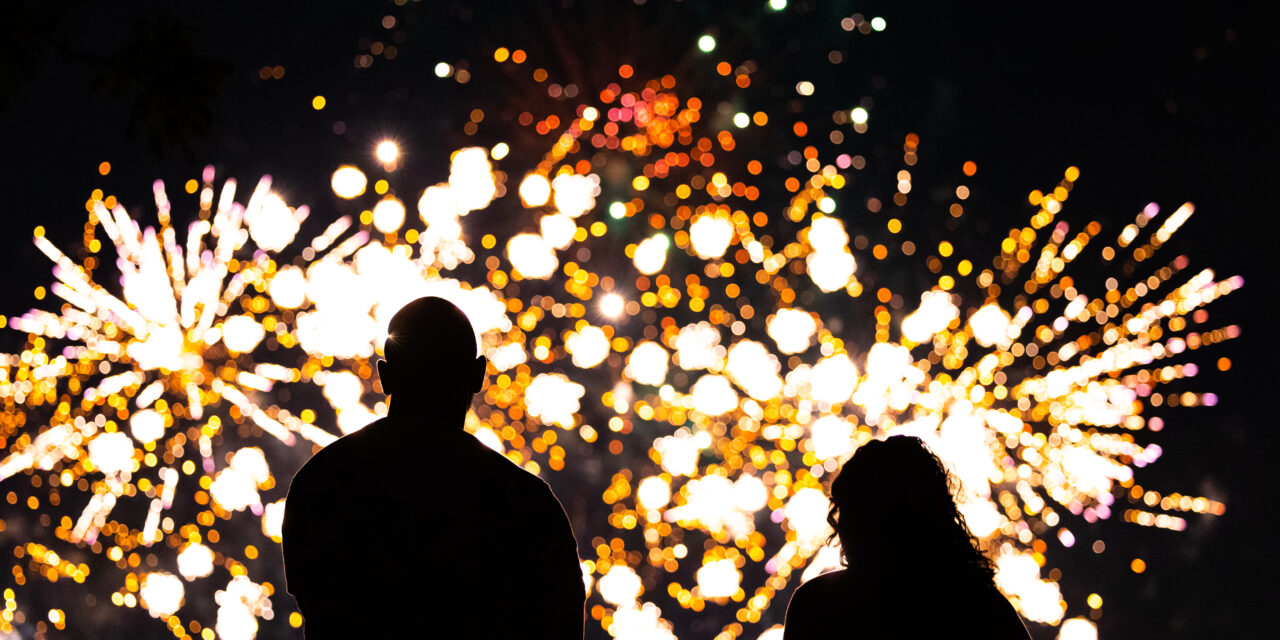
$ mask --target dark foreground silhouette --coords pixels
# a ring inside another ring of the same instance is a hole
[[[828,518],[842,546],[847,569],[821,575],[798,588],[786,609],[785,640],[820,638],[974,638],[1027,640],[1028,635],[1018,615],[994,585],[992,564],[981,553],[956,508],[952,495],[954,483],[938,460],[918,438],[898,436],[866,444],[844,465],[831,487],[832,507]]]
[[[384,361],[378,363],[379,379],[392,400],[388,416],[321,449],[294,477],[287,500],[282,534],[287,587],[297,600],[304,618],[306,638],[447,637],[496,638],[534,637],[582,638],[585,593],[576,545],[566,514],[546,483],[481,444],[462,428],[471,397],[484,383],[486,360],[476,356],[476,341],[465,315],[448,301],[424,297],[409,304],[391,320]]]

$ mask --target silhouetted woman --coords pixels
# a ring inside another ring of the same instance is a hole
[[[786,614],[785,639],[832,638],[955,638],[1028,639],[1027,633],[1015,610],[994,586],[992,563],[983,555],[957,509],[952,493],[956,483],[918,437],[897,436],[864,444],[844,466],[830,487],[832,503],[828,518],[842,546],[845,570],[830,572],[804,583],[793,595]]]

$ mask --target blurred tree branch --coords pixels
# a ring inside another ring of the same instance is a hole
[[[47,57],[58,55],[75,67],[82,67],[88,79],[87,90],[127,104],[126,132],[131,139],[143,138],[150,152],[156,159],[177,148],[190,160],[195,145],[213,132],[216,124],[216,111],[223,83],[231,74],[231,65],[226,61],[202,55],[193,46],[193,33],[179,21],[167,15],[136,20],[125,43],[113,52],[105,55],[77,47],[65,35],[77,11],[87,2],[48,3],[18,0],[8,5],[6,20],[0,22],[0,114],[21,99],[25,84],[42,72]]]

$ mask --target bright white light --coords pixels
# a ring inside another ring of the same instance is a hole
[[[806,487],[799,490],[793,495],[784,508],[784,514],[789,528],[796,533],[797,540],[801,545],[810,549],[816,549],[824,544],[831,531],[826,519],[830,505],[829,501],[820,489]]]
[[[890,406],[899,411],[903,410],[911,403],[913,394],[925,378],[925,373],[913,365],[910,352],[906,347],[886,342],[873,344],[867,355],[865,369],[866,375],[853,396],[853,401],[863,407],[868,421],[877,420]]]
[[[434,70],[435,75],[440,78],[448,77],[452,72],[452,66],[445,62],[440,62],[435,65]]]
[[[909,350],[902,346],[889,343],[876,343],[868,352],[866,364],[867,372],[869,377],[892,379],[902,379],[912,362]]]
[[[747,113],[739,112],[734,115],[733,120],[734,125],[740,128],[744,128],[750,125],[751,120]]]
[[[526,278],[533,279],[546,279],[552,275],[558,265],[558,260],[553,249],[540,235],[528,233],[514,235],[507,243],[506,251],[508,259],[519,273]]]
[[[664,267],[669,241],[664,234],[658,234],[640,242],[636,247],[633,260],[636,268],[641,274],[650,275],[658,273]]]
[[[769,0],[769,6],[772,10],[776,11],[780,11],[786,8],[787,4],[787,0]]]
[[[676,338],[675,345],[680,366],[686,370],[703,369],[718,365],[724,356],[724,349],[719,346],[720,338],[719,330],[704,321],[694,324],[688,325],[682,328]]]
[[[219,640],[254,640],[258,628],[257,617],[272,618],[271,604],[266,589],[243,575],[237,575],[230,580],[225,590],[215,591],[214,601],[219,605],[215,627],[215,631]]]
[[[149,332],[144,340],[135,340],[128,343],[127,350],[128,355],[133,358],[138,366],[143,369],[166,368],[172,370],[183,370],[183,333],[175,323],[170,325],[152,325]],[[194,280],[189,286],[194,288],[198,286]],[[215,273],[212,269],[205,273]]]
[[[505,450],[501,436],[495,432],[490,427],[477,427],[472,435],[485,446],[501,455]]]
[[[555,373],[548,374],[544,373],[534,378],[525,391],[525,401],[528,412],[531,416],[538,418],[545,424],[555,424],[565,429],[573,426],[575,414],[579,411],[579,400],[585,392],[585,388],[561,374]]]
[[[508,144],[504,142],[498,142],[490,151],[490,156],[495,160],[501,160],[509,154],[510,148]]]
[[[244,221],[254,242],[262,249],[268,251],[279,251],[285,248],[295,237],[300,227],[301,219],[307,215],[307,207],[300,207],[296,215],[278,195],[269,192],[260,197],[259,193],[268,182],[265,178],[245,209]]]
[[[856,263],[848,248],[848,236],[843,224],[837,217],[823,216],[814,220],[807,232],[807,241],[814,249],[806,258],[807,270],[812,280],[825,292],[831,292],[845,287],[856,270]]]
[[[345,165],[338,168],[332,175],[331,185],[335,194],[344,199],[352,199],[364,194],[367,184],[367,179],[364,173],[354,166]]]
[[[951,322],[959,317],[959,310],[952,301],[950,294],[944,291],[930,291],[922,294],[921,303],[918,309],[904,318],[901,325],[903,337],[915,343],[922,343],[931,339],[933,335],[947,327]]]
[[[491,364],[499,371],[506,371],[527,361],[527,355],[521,343],[517,342],[512,342],[506,344],[494,347],[487,350],[485,354]]]
[[[775,625],[763,631],[758,637],[757,640],[783,640],[785,632],[785,627],[782,625]],[[785,0],[772,0],[772,2],[785,2]]]
[[[97,470],[108,475],[130,470],[134,462],[132,458],[134,451],[133,441],[123,432],[99,433],[88,445],[90,461]]]
[[[570,333],[565,341],[565,349],[571,354],[573,365],[583,368],[592,368],[599,364],[609,355],[610,343],[609,339],[601,328],[592,326],[585,326],[581,330]]]
[[[1040,579],[1040,566],[1031,554],[1016,551],[1006,542],[995,562],[997,571],[995,581],[1002,592],[1010,596],[1017,596],[1021,602],[1020,612],[1023,617],[1037,622],[1056,624],[1061,620],[1064,609],[1058,584]]]
[[[665,471],[673,475],[693,476],[697,473],[699,451],[709,446],[711,442],[709,434],[705,432],[700,432],[696,435],[690,435],[688,430],[681,428],[674,435],[657,438],[653,444],[654,449],[659,452],[662,467]]]
[[[708,530],[715,533],[725,529],[734,537],[749,534],[752,528],[748,515],[737,509],[734,494],[735,486],[727,477],[713,474],[691,480],[684,486],[685,503],[668,512],[669,516],[677,521],[697,521]]]
[[[841,550],[838,542],[821,546],[812,557],[800,578],[802,584],[829,571],[844,568],[841,556]]]
[[[696,254],[703,259],[712,259],[721,258],[732,241],[733,233],[733,225],[728,216],[721,214],[703,214],[696,218],[690,226],[689,231],[690,239]]]
[[[165,421],[164,415],[152,409],[145,409],[135,412],[130,418],[130,430],[132,434],[139,442],[146,443],[153,442],[164,435]]]
[[[261,528],[264,535],[276,541],[280,540],[282,536],[282,528],[285,505],[285,498],[265,505],[262,517]]]
[[[872,29],[878,32],[882,31],[886,28],[887,24],[885,19],[881,17],[875,17],[870,21]]]
[[[996,533],[1002,522],[1002,518],[991,501],[986,499],[959,503],[958,508],[972,534],[979,538],[984,538]]]
[[[710,562],[702,566],[696,573],[696,579],[702,598],[727,598],[733,596],[739,589],[741,575],[732,560],[726,558]]]
[[[551,196],[551,184],[544,175],[532,173],[525,176],[519,187],[519,195],[525,207],[531,208],[545,205]]]
[[[228,511],[241,511],[251,506],[259,503],[256,483],[249,474],[233,467],[222,469],[215,477],[209,488],[209,492],[214,501]]]
[[[626,606],[621,606],[614,611],[611,624],[607,627],[607,632],[616,640],[678,640],[672,632],[672,627],[669,622],[661,618],[661,610],[651,602],[645,602],[637,608],[634,603]]]
[[[400,152],[398,146],[394,141],[388,140],[384,140],[377,145],[375,151],[376,158],[383,164],[392,164],[398,159]]]
[[[543,215],[540,219],[540,232],[542,237],[548,245],[558,250],[562,250],[569,247],[573,241],[574,235],[578,227],[571,217],[561,213]]]
[[[433,224],[455,218],[460,214],[456,197],[449,186],[441,184],[426,188],[418,203],[419,216],[429,227]]]
[[[359,378],[354,374],[348,371],[331,371],[326,373],[321,386],[322,393],[332,406],[338,407],[358,404],[363,393],[363,386]]]
[[[739,396],[732,387],[728,379],[721,375],[709,374],[701,377],[694,384],[691,390],[694,408],[699,411],[709,416],[721,415],[737,408]]]
[[[230,467],[246,474],[259,486],[266,484],[270,476],[269,468],[262,449],[255,447],[244,447],[234,453],[229,463]]]
[[[648,476],[640,482],[637,489],[637,498],[643,507],[651,510],[664,508],[669,502],[671,497],[670,485],[660,476]]]
[[[304,272],[298,267],[290,265],[280,267],[268,284],[268,291],[276,306],[286,309],[295,309],[305,304],[306,280]]]
[[[797,94],[804,96],[811,96],[814,92],[815,88],[812,82],[806,81],[800,81],[795,87]]]
[[[481,147],[469,147],[456,151],[451,157],[450,174],[448,184],[450,190],[454,193],[457,200],[460,214],[487,207],[496,195],[497,189],[487,151]]]
[[[610,217],[617,219],[621,219],[626,217],[627,209],[626,205],[620,202],[616,202],[611,203],[608,209]]]
[[[802,352],[809,348],[813,336],[817,329],[817,324],[811,314],[800,309],[781,309],[768,321],[767,332],[777,345],[779,351],[785,354],[793,354]]]
[[[819,460],[840,459],[852,453],[856,447],[853,439],[854,425],[839,416],[828,415],[820,418],[812,423],[810,444],[814,454]]]
[[[624,565],[614,564],[606,575],[599,579],[597,586],[601,596],[605,601],[618,606],[630,605],[634,603],[642,591],[642,584],[640,578],[633,569]]]
[[[398,230],[404,222],[406,210],[402,202],[393,196],[387,196],[376,204],[372,212],[374,227],[382,233],[391,233]]]
[[[191,580],[208,576],[214,571],[214,558],[212,550],[208,547],[200,543],[190,543],[177,556],[177,561],[179,572],[185,579]]]
[[[599,306],[601,314],[606,317],[611,319],[615,319],[621,316],[625,310],[625,300],[619,295],[615,293],[610,293],[602,297]]]
[[[265,328],[250,316],[242,315],[227,317],[222,326],[222,340],[229,350],[239,353],[247,353],[253,350],[265,336]]]
[[[868,111],[860,106],[851,110],[850,118],[856,124],[864,124],[868,121],[869,115]]]
[[[813,367],[811,385],[813,398],[831,404],[846,402],[853,393],[858,381],[858,371],[856,366],[849,358],[847,354],[841,353],[824,358]]]
[[[807,234],[808,241],[815,251],[822,252],[832,252],[847,251],[849,237],[842,222],[837,218],[829,216],[814,219]]]
[[[1096,625],[1087,619],[1079,617],[1065,620],[1061,625],[1057,640],[1097,640],[1098,637]]]
[[[557,176],[552,180],[551,185],[554,190],[554,204],[559,211],[574,218],[578,217],[591,210],[595,205],[595,196],[599,194],[599,177],[593,174],[588,175],[562,174]]]
[[[969,324],[976,342],[983,347],[989,347],[997,344],[1003,346],[1011,341],[1008,334],[1011,323],[1011,317],[997,304],[993,302],[982,306],[969,320]]]
[[[806,256],[806,268],[813,282],[824,292],[831,292],[844,288],[849,282],[856,270],[856,262],[851,253],[845,252],[826,251],[812,253]]]
[[[768,489],[760,479],[753,475],[743,473],[734,484],[734,503],[739,510],[749,514],[758,511],[767,505],[769,495]]]
[[[753,399],[765,401],[775,398],[782,390],[783,382],[779,375],[780,365],[775,357],[770,354],[763,344],[749,340],[741,340],[730,347],[727,357],[726,369],[733,381],[745,390]]]
[[[641,384],[656,386],[663,385],[668,369],[668,352],[657,343],[647,341],[636,344],[628,358],[626,373],[635,381]]]
[[[710,35],[702,35],[697,42],[698,47],[703,53],[708,53],[714,50],[716,46],[716,40]]]
[[[139,593],[143,605],[152,617],[163,618],[175,613],[182,605],[184,593],[184,587],[181,580],[175,575],[164,572],[154,572],[146,575],[143,579],[139,589]]]

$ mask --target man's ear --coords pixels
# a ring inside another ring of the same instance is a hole
[[[471,383],[469,390],[472,394],[480,392],[483,389],[486,378],[487,364],[487,360],[484,355],[479,355],[472,363],[469,371]]]
[[[384,360],[380,360],[376,362],[376,367],[380,384],[384,395],[391,395],[394,378],[394,373],[390,365]]]

